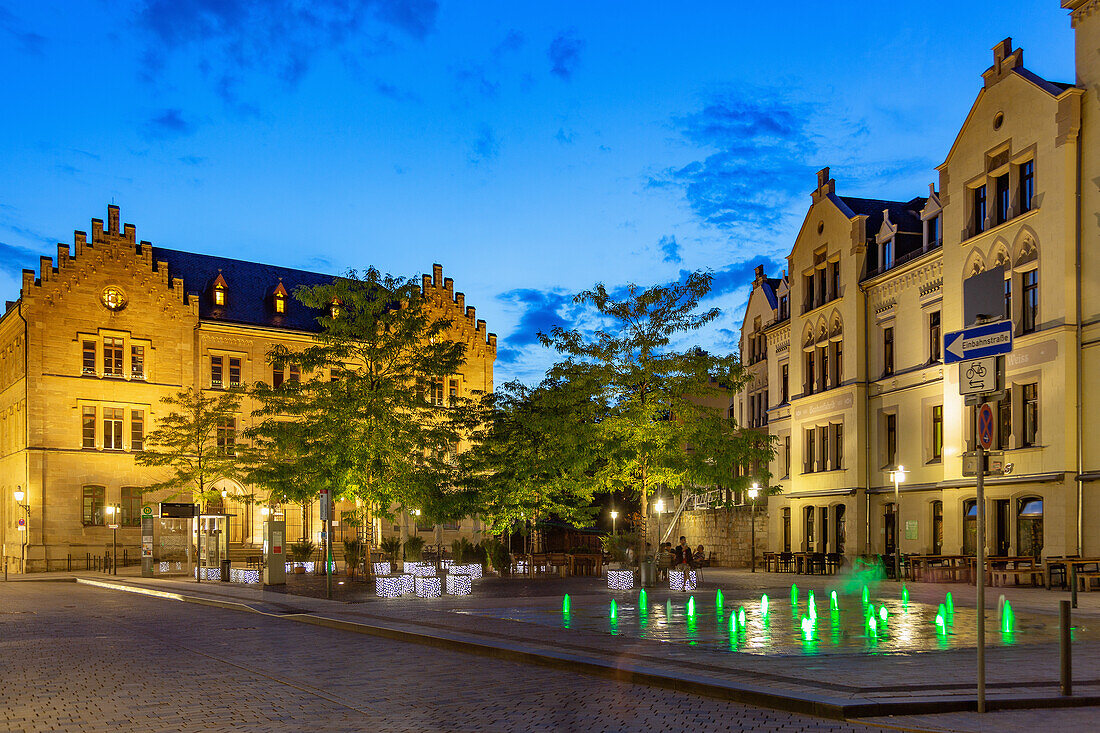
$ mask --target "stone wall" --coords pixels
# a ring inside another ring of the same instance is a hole
[[[669,536],[669,540],[675,545],[682,534],[691,548],[702,544],[709,558],[712,551],[717,553],[717,564],[726,567],[747,567],[750,563],[752,541],[751,508],[747,506],[730,507],[683,512],[677,522],[677,526]],[[768,546],[767,539],[768,528],[767,509],[758,506],[755,513],[755,542],[758,566],[762,554]]]

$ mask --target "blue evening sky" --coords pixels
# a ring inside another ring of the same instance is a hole
[[[460,2],[453,0],[149,0],[145,2],[0,2],[0,76],[4,82],[0,135],[0,298],[16,298],[20,268],[30,267],[115,202],[141,238],[165,246],[336,273],[366,266],[413,277],[439,263],[500,339],[497,380],[536,380],[553,357],[535,343],[539,329],[592,322],[569,299],[598,280],[612,286],[674,281],[685,271],[708,267],[716,274],[712,302],[724,310],[719,322],[692,338],[714,351],[733,351],[753,266],[760,261],[777,273],[804,215],[818,167],[830,165],[842,194],[905,200],[925,193],[979,89],[994,44],[1011,35],[1033,71],[1052,80],[1073,82],[1073,31],[1057,0],[904,4],[875,1],[854,3]]]

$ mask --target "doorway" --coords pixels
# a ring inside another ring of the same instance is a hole
[[[994,500],[993,504],[994,516],[995,538],[995,556],[1008,556],[1011,544],[1010,525],[1010,502],[1006,499],[1001,500]]]

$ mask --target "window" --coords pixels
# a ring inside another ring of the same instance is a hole
[[[1023,296],[1021,331],[1026,334],[1036,330],[1038,310],[1038,288],[1037,269],[1032,269],[1022,274],[1022,298]]]
[[[811,350],[806,353],[806,365],[804,379],[804,393],[808,395],[814,393],[815,366],[814,359],[814,351]]]
[[[217,452],[221,455],[231,455],[235,454],[235,432],[236,434],[235,418],[232,417],[228,418],[220,418],[217,423],[216,430],[216,438]]]
[[[1039,411],[1037,383],[1022,385],[1023,415],[1024,422],[1022,446],[1032,446],[1037,443],[1039,427]]]
[[[819,391],[825,391],[828,387],[828,346],[818,349],[819,355],[819,365],[818,387]]]
[[[415,522],[415,528],[417,532],[429,532],[434,530],[435,526],[431,521],[426,518],[422,518],[418,516]]]
[[[985,222],[987,214],[986,199],[986,186],[982,185],[973,190],[974,233],[977,234],[985,231]]]
[[[890,239],[882,243],[881,248],[881,254],[880,271],[883,271],[893,266],[894,260],[894,240]]]
[[[975,499],[968,499],[963,502],[963,555],[972,556],[976,554],[977,522],[977,504]]]
[[[789,402],[789,363],[785,363],[781,365],[781,401],[784,405]]]
[[[214,290],[214,304],[220,307],[225,305],[226,301],[226,288],[217,285]]]
[[[819,445],[818,460],[818,471],[827,471],[829,468],[828,463],[830,458],[829,443],[829,432],[827,427],[821,427],[817,429]]]
[[[131,346],[131,379],[145,380],[145,361],[144,346]]]
[[[82,345],[82,373],[85,375],[96,375],[96,341],[85,340]]]
[[[460,523],[457,521],[445,521],[442,526],[443,530],[448,531],[458,531],[460,528]]]
[[[285,313],[285,297],[281,294],[276,294],[274,297],[274,304],[276,314],[281,314]]]
[[[845,553],[846,532],[845,521],[846,505],[842,504],[837,504],[834,511],[835,535],[835,552],[841,554]]]
[[[96,446],[96,407],[84,406],[82,412],[82,447],[86,449],[94,449]]]
[[[1043,500],[1039,497],[1028,497],[1017,500],[1018,511],[1017,518],[1017,537],[1018,555],[1023,556],[1040,557],[1043,549]]]
[[[886,327],[883,331],[883,376],[889,376],[894,374],[894,327]]]
[[[140,526],[141,522],[141,503],[142,490],[138,487],[124,487],[121,488],[121,503],[120,507],[121,519],[120,524],[123,526]]]
[[[282,366],[273,366],[272,373],[272,386],[276,389],[280,388],[284,382],[284,370]]]
[[[897,418],[896,414],[891,413],[885,415],[885,458],[884,467],[894,467],[896,463],[897,437]]]
[[[449,381],[449,394],[450,404],[453,405],[457,402],[458,394],[458,381],[453,379]]]
[[[85,526],[102,526],[104,521],[105,487],[101,486],[85,486],[83,489],[83,502],[82,521]]]
[[[330,305],[330,314],[331,318],[336,319],[340,317],[341,313],[341,307],[342,303],[339,299],[335,299]]]
[[[941,555],[943,547],[943,501],[936,500],[931,503],[932,545],[932,555]]]
[[[789,434],[783,437],[783,453],[784,469],[783,476],[786,477],[790,475],[791,455],[791,438]]]
[[[804,451],[804,473],[810,473],[814,471],[815,467],[814,452],[815,454],[815,437],[813,428],[805,430]]]
[[[815,529],[814,523],[815,507],[811,506],[807,506],[804,510],[804,531],[805,551],[814,551]]]
[[[840,283],[840,267],[839,262],[829,264],[830,276],[830,282],[831,286],[830,295],[833,300],[839,297]]]
[[[1020,165],[1019,170],[1019,192],[1020,196],[1019,207],[1020,214],[1032,210],[1032,203],[1035,193],[1034,170],[1034,161],[1030,160]]]
[[[833,388],[841,386],[843,379],[843,367],[842,360],[843,356],[842,341],[835,341],[830,345],[833,351],[832,364],[833,373],[832,374],[832,384]]]
[[[804,277],[804,304],[803,308],[804,312],[812,310],[815,306],[814,295],[814,278],[812,273]]]
[[[443,380],[439,379],[433,379],[430,384],[430,404],[437,406],[443,406]]]
[[[214,388],[221,388],[223,385],[223,357],[219,356],[211,356],[211,386]]]
[[[998,406],[999,436],[998,445],[1001,450],[1008,450],[1011,446],[1012,421],[1011,412],[1011,402],[1012,392],[1011,388],[1007,388],[1003,398],[999,401]]]
[[[843,427],[841,423],[836,423],[831,425],[833,454],[832,459],[832,470],[841,470],[843,467]]]
[[[783,320],[788,319],[790,314],[789,301],[789,295],[783,295],[779,297],[778,319]]]
[[[130,447],[132,451],[142,451],[144,446],[144,412],[141,410],[131,410],[131,436]]]
[[[886,555],[894,555],[896,551],[896,544],[897,540],[896,525],[897,516],[895,504],[891,502],[884,505],[884,542],[885,546],[884,550]]]
[[[941,241],[940,222],[940,216],[936,215],[927,220],[927,248],[931,249],[939,245]]]
[[[240,358],[230,357],[228,361],[229,365],[229,387],[239,387],[241,384],[241,362]]]
[[[291,382],[300,383],[301,378],[300,365],[293,364],[289,366],[289,380],[287,380]]]
[[[931,458],[932,462],[938,462],[942,460],[943,448],[943,405],[937,405],[932,407],[931,412]]]
[[[119,338],[106,337],[103,341],[103,353],[104,375],[114,377],[121,377],[123,366],[123,339]]]
[[[816,287],[817,303],[820,304],[826,302],[828,299],[827,286],[827,273],[825,267],[821,267],[816,270],[816,277],[817,283]]]
[[[781,515],[783,539],[783,551],[789,553],[791,550],[791,511],[789,507],[784,507],[781,511]]]
[[[120,408],[103,408],[103,448],[107,450],[123,450],[123,417],[124,411]]]
[[[1004,317],[1007,321],[1012,319],[1012,308],[1011,304],[1012,298],[1012,282],[1011,277],[1005,278],[1004,291]]]
[[[1009,177],[1006,172],[1005,174],[996,178],[995,183],[997,212],[997,218],[996,223],[1000,224],[1009,220],[1011,214],[1009,190]]]
[[[942,345],[941,326],[941,316],[940,311],[935,311],[929,314],[928,327],[929,359],[929,363],[935,363],[940,361],[942,357],[941,350]]]

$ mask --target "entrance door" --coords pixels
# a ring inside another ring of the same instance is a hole
[[[829,511],[828,507],[822,507],[821,512],[821,520],[820,524],[821,528],[821,534],[818,551],[824,553],[828,552],[829,526]]]
[[[884,552],[887,556],[891,556],[895,554],[896,546],[896,518],[895,505],[892,503],[886,503],[884,511]]]
[[[1010,505],[1009,500],[997,500],[993,501],[994,509],[995,534],[996,540],[995,555],[1000,556],[1007,556],[1009,553],[1011,540],[1010,531]]]

